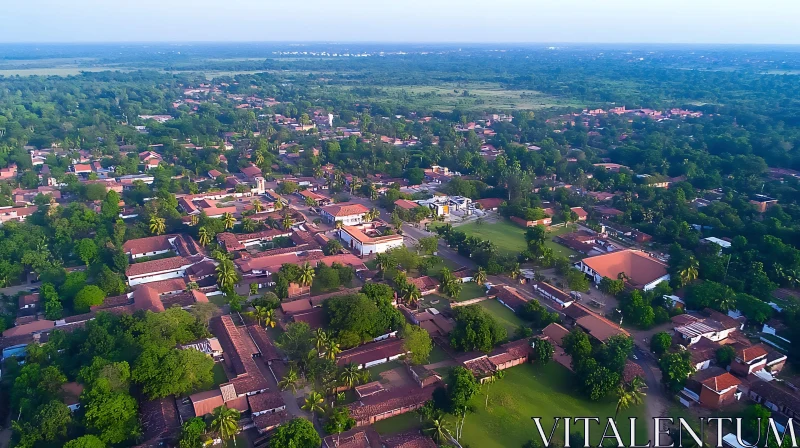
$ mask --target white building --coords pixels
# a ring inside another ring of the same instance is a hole
[[[129,285],[131,286],[158,281],[184,277],[186,269],[193,265],[192,261],[184,257],[173,257],[137,263],[130,265],[126,271]]]
[[[595,283],[599,284],[604,276],[613,280],[624,278],[627,286],[646,291],[650,290],[663,281],[669,281],[670,277],[668,273],[666,264],[642,251],[632,250],[625,250],[586,258],[575,264],[576,268],[590,276]]]
[[[399,247],[403,245],[403,236],[398,234],[388,235],[379,235],[375,229],[370,226],[369,228],[351,226],[346,226],[339,230],[339,238],[343,241],[345,246],[354,251],[357,255],[362,256],[382,253],[394,248]]]
[[[360,204],[352,203],[343,203],[322,207],[320,210],[322,218],[329,223],[333,224],[337,222],[342,222],[343,225],[348,226],[358,225],[364,222],[364,216],[369,210],[368,208]]]

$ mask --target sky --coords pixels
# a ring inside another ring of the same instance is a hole
[[[23,0],[5,0],[0,15],[0,42],[235,42],[240,41],[415,42],[457,42],[480,43],[518,42],[656,43],[800,44],[800,0],[378,0]]]

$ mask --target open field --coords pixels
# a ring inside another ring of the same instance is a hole
[[[462,284],[462,290],[457,300],[459,302],[473,299],[486,296],[486,289],[485,287],[474,282],[466,282]]]
[[[616,401],[611,398],[596,402],[576,397],[572,374],[558,363],[552,362],[545,366],[527,363],[507,370],[505,377],[489,387],[488,409],[485,405],[486,387],[471,401],[476,411],[467,415],[463,431],[462,442],[474,447],[491,448],[520,447],[529,440],[540,437],[530,417],[541,417],[542,427],[548,435],[555,417],[574,417],[587,416],[598,417],[604,422],[606,417],[614,416]],[[621,411],[617,420],[619,432],[627,445],[630,433],[629,416],[643,416],[645,410],[642,406]],[[596,447],[602,433],[602,428],[594,427],[592,442]],[[563,426],[559,425],[555,438],[563,438]],[[645,440],[647,431],[643,426],[638,433]],[[574,428],[575,432],[583,433],[582,428]],[[451,428],[455,425],[451,419]]]
[[[227,382],[228,378],[225,372],[221,363],[218,362],[214,364],[212,371],[213,375],[214,388],[222,384]]]
[[[400,433],[421,427],[420,418],[416,412],[408,412],[410,413],[403,414],[384,420],[378,422],[373,425],[374,429],[381,435],[390,435]]]
[[[487,239],[495,244],[501,252],[516,254],[527,248],[527,243],[525,239],[525,234],[526,230],[508,221],[500,221],[495,223],[486,223],[478,224],[474,222],[455,227],[457,230],[461,230],[469,236],[475,236],[483,239]],[[546,246],[551,248],[555,254],[557,254],[568,257],[577,253],[566,247],[551,240],[553,236],[572,231],[574,226],[565,226],[563,227],[558,227],[548,230],[548,238],[545,242]]]
[[[499,83],[483,82],[470,82],[468,83],[447,83],[436,85],[374,86],[343,87],[362,101],[398,101],[415,108],[419,107],[445,111],[449,111],[455,108],[466,109],[538,109],[554,107],[583,107],[577,103],[531,90],[512,90],[503,88]],[[365,88],[370,90],[361,90]]]
[[[490,300],[486,300],[477,304],[477,305],[482,307],[488,312],[502,325],[507,329],[508,335],[509,337],[513,336],[517,328],[525,324],[526,323],[513,312],[498,301],[494,299]]]
[[[51,68],[38,68],[0,69],[0,77],[25,76],[69,76],[78,75],[82,72],[93,72],[116,71],[132,71],[130,70],[123,70],[110,67],[55,67]]]

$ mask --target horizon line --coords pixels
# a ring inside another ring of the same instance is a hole
[[[502,45],[522,46],[527,45],[584,45],[588,46],[621,45],[682,46],[741,46],[754,47],[758,46],[767,47],[800,47],[800,43],[717,42],[628,42],[624,41],[616,42],[560,41],[488,41],[484,42],[456,41],[417,41],[391,40],[387,41],[357,40],[259,40],[230,40],[226,41],[204,40],[139,40],[121,41],[109,40],[105,41],[95,40],[85,41],[0,41],[0,45],[142,45],[151,45],[155,44],[170,45],[225,44],[278,44],[301,45],[316,44],[339,45],[367,44],[400,45],[471,45],[475,46]]]

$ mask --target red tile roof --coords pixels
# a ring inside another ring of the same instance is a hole
[[[175,278],[160,281],[152,282],[147,283],[146,286],[153,289],[158,295],[179,291],[183,291],[186,289],[187,285],[183,278]],[[139,288],[144,287],[142,286],[144,285],[136,287]]]
[[[397,338],[389,338],[381,341],[368,343],[358,347],[341,352],[337,360],[337,365],[356,364],[363,364],[405,353],[402,340]]]
[[[248,396],[248,402],[250,409],[253,413],[273,410],[285,406],[285,403],[280,393],[275,392],[271,393],[262,393]]]
[[[741,357],[744,362],[749,362],[760,357],[767,356],[768,352],[765,347],[761,344],[757,344],[750,347],[746,347],[739,349],[736,354],[740,359]]]
[[[123,252],[135,255],[151,252],[163,251],[173,249],[169,241],[170,239],[175,238],[175,235],[159,235],[155,236],[135,239],[127,241],[123,245]]]
[[[189,266],[193,263],[189,259],[182,257],[173,257],[169,258],[147,261],[130,265],[126,271],[126,277],[145,275],[160,272],[177,270],[185,266]]]
[[[407,409],[413,406],[418,406],[431,399],[433,392],[440,385],[437,383],[424,388],[420,388],[415,385],[411,387],[394,389],[384,393],[380,393],[366,397],[355,403],[348,405],[351,417],[358,422],[366,422],[372,417],[378,416],[402,409]]]
[[[415,202],[404,199],[399,199],[394,202],[394,206],[404,209],[408,210],[412,210],[420,206]]]
[[[416,432],[412,433],[405,433],[394,435],[383,440],[385,448],[436,448],[437,445],[431,438],[419,433]]]
[[[702,381],[703,385],[718,393],[722,392],[729,388],[740,385],[741,381],[729,373],[725,372],[717,376],[712,377]]]
[[[491,210],[500,207],[504,201],[502,198],[487,198],[483,199],[480,199],[473,202],[480,204],[483,209],[487,210]]]
[[[354,203],[341,203],[339,204],[322,207],[322,210],[331,215],[335,217],[341,217],[357,215],[361,215],[366,213],[370,210],[368,208],[360,204]]]
[[[629,283],[635,286],[641,287],[668,274],[666,264],[650,256],[645,252],[634,250],[623,250],[616,252],[590,257],[583,259],[582,262],[593,270],[599,275],[613,279],[617,279],[619,273],[623,272],[630,278]]]

